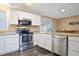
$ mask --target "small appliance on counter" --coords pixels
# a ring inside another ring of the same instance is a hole
[[[28,49],[32,47],[33,47],[33,41],[32,40],[33,32],[29,32],[31,31],[24,29],[26,28],[22,28],[22,29],[16,31],[19,33],[19,49],[20,51]]]

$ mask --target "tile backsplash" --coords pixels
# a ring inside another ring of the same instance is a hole
[[[70,25],[69,23],[74,22],[72,23],[79,22],[79,16],[70,16],[72,17],[67,17],[59,20],[59,25],[58,23],[59,30],[74,30],[79,31],[79,25],[77,24]]]
[[[37,26],[27,26],[29,27],[25,26],[26,30],[27,28],[32,32],[39,32],[41,30],[39,28],[41,27]],[[10,24],[9,31],[16,31],[17,29],[22,27],[23,26],[11,25]]]

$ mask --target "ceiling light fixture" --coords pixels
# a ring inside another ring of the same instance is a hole
[[[33,0],[26,0],[26,1],[25,5],[31,7],[33,4]]]
[[[33,3],[26,3],[26,6],[30,6],[29,7],[33,5]]]
[[[66,9],[64,8],[60,9],[59,11],[62,13],[66,12]]]

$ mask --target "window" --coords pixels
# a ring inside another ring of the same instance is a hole
[[[51,32],[52,26],[52,24],[51,19],[42,17],[41,23],[40,32]]]
[[[0,30],[8,29],[7,28],[7,23],[6,12],[0,11]]]

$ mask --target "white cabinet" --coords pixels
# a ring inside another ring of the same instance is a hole
[[[15,34],[17,35],[4,35],[0,36],[0,55],[1,55],[12,52],[19,50],[19,34]]]
[[[71,49],[75,51],[78,51],[79,53],[79,43],[75,42],[69,41],[69,49],[68,47],[69,51]]]
[[[79,56],[79,53],[75,51],[71,50],[68,51],[68,56]]]
[[[15,43],[13,44],[5,45],[5,53],[9,53],[12,52],[20,50],[19,49],[19,44]]]
[[[54,50],[53,49],[53,44],[52,46],[53,40],[52,39],[52,35],[46,34],[34,34],[33,39],[34,46],[37,45],[50,51]]]
[[[41,16],[39,15],[34,14],[22,11],[14,9],[12,9],[11,12],[11,17],[10,24],[16,24],[17,26],[18,22],[18,19],[19,17],[24,18],[31,19],[32,23],[32,25],[40,25],[41,21]]]
[[[11,10],[11,17],[10,24],[13,24],[18,25],[18,19],[20,16],[19,12],[20,13],[19,9],[18,11],[16,10]]]
[[[2,36],[0,36],[0,55],[4,54],[4,40]]]
[[[39,15],[31,14],[30,17],[31,15],[32,25],[41,25],[41,16]]]
[[[76,37],[72,36],[74,37],[70,36],[67,38],[69,39],[68,44],[68,55],[71,56],[79,56],[79,37]]]
[[[5,53],[8,53],[13,52],[19,50],[19,35],[18,34],[16,35],[9,35],[5,36]]]
[[[39,39],[39,34],[33,34],[33,46],[40,44],[39,43],[40,37]]]
[[[41,34],[40,33],[39,39],[40,37],[39,42],[39,44],[38,45],[43,48],[45,48],[45,36]]]
[[[45,48],[49,50],[50,51],[54,50],[53,49],[53,42],[52,37],[53,36],[49,35],[44,38],[46,38],[45,43]]]

